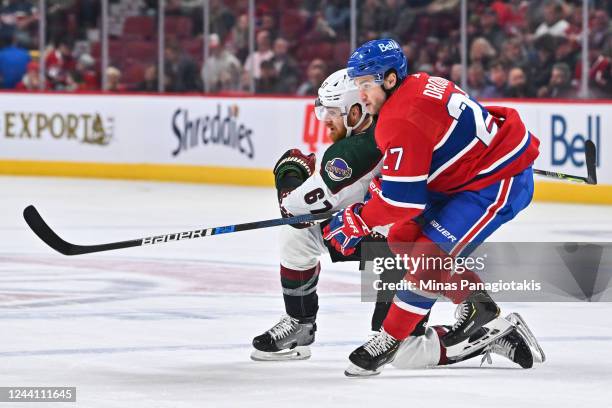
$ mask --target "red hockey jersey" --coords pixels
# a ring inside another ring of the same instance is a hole
[[[429,191],[451,194],[468,190],[475,191],[517,174],[532,165],[538,154],[539,140],[526,129],[517,112],[510,108],[492,106],[485,108],[449,80],[422,73],[408,76],[403,83],[385,103],[380,112],[375,133],[377,145],[385,155],[382,173],[382,192],[366,203],[361,213],[364,220],[370,227],[388,224],[418,215],[426,206]]]

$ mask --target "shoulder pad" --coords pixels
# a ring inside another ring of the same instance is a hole
[[[372,126],[364,132],[341,140],[331,145],[324,154],[321,164],[321,175],[328,188],[335,194],[343,188],[354,183],[360,179],[373,169],[383,157],[377,146],[374,136],[374,126]]]

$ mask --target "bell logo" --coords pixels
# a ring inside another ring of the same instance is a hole
[[[601,158],[599,157],[601,149],[601,117],[598,115],[586,115],[585,132],[576,133],[572,135],[568,130],[568,124],[564,116],[555,114],[551,116],[552,156],[552,165],[557,166],[565,165],[568,160],[575,166],[580,167],[584,166],[585,140],[592,140],[597,148],[597,166],[601,166]]]
[[[378,44],[379,49],[383,52],[389,51],[394,49],[398,49],[397,43],[394,42],[394,41],[390,41],[386,44]]]

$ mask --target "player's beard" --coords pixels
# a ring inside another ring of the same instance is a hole
[[[335,126],[328,126],[329,134],[329,136],[332,141],[332,142],[336,142],[339,140],[343,139],[346,135],[346,128],[342,129]]]

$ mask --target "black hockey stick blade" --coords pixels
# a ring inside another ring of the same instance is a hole
[[[597,185],[596,164],[596,145],[590,140],[586,140],[585,145],[585,162],[587,170],[587,177],[573,175],[537,169],[533,170],[535,174],[568,181],[593,185]]]
[[[36,208],[32,204],[24,209],[23,215],[26,222],[32,231],[45,243],[56,251],[69,256],[110,250],[138,246],[142,245],[141,240],[132,240],[99,245],[89,245],[85,246],[72,244],[64,240],[55,233],[44,220]]]
[[[587,183],[593,185],[597,185],[596,162],[596,146],[592,140],[587,140],[585,143],[585,157],[587,172]]]
[[[65,255],[74,255],[71,252],[71,244],[65,241],[56,234],[46,223],[33,205],[29,205],[24,209],[23,214],[25,221],[33,232],[45,243],[57,251]]]
[[[239,224],[180,232],[111,243],[94,245],[79,245],[70,243],[64,240],[55,233],[44,220],[36,208],[31,205],[24,209],[23,215],[27,224],[38,237],[49,246],[64,255],[77,255],[140,246],[157,244],[167,242],[198,238],[209,236],[264,228],[323,220],[331,217],[334,213],[330,212],[316,214],[308,214],[292,217],[275,219]]]

